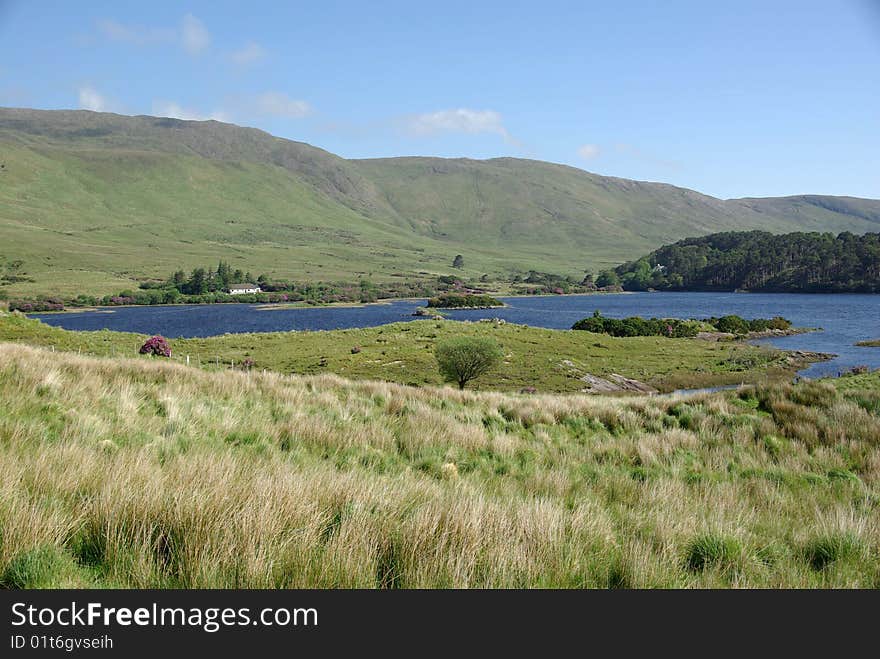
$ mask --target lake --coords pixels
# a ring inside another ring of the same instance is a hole
[[[554,329],[568,329],[575,322],[599,310],[608,317],[628,316],[694,318],[735,314],[748,318],[784,316],[800,327],[822,327],[823,331],[760,341],[780,348],[835,353],[835,360],[811,365],[800,373],[808,377],[835,375],[856,365],[880,368],[880,348],[855,347],[857,341],[880,338],[880,295],[833,295],[705,293],[627,293],[560,296],[536,296],[501,298],[509,307],[488,310],[458,310],[446,312],[450,319],[475,321],[484,318],[502,318],[509,322]],[[163,335],[170,338],[208,336],[226,333],[323,330],[373,326],[417,319],[411,315],[425,300],[395,300],[388,303],[351,307],[330,307],[258,309],[263,305],[236,304],[121,307],[62,314],[30,314],[48,324],[72,330],[95,330],[102,329]]]

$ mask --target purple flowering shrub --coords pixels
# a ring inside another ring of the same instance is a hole
[[[25,313],[49,311],[59,311],[64,310],[64,306],[61,300],[57,298],[49,298],[42,300],[11,300],[8,304],[9,311],[19,311]]]
[[[171,348],[168,342],[164,337],[158,335],[150,338],[142,345],[139,351],[140,354],[149,354],[154,356],[167,357],[171,357]]]

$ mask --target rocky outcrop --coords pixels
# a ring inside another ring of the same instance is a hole
[[[702,331],[697,334],[696,338],[711,341],[753,340],[758,339],[788,336],[816,331],[808,328],[791,328],[789,329],[771,329],[760,331],[749,332],[749,334],[739,335],[728,332],[708,331]]]
[[[630,392],[648,394],[657,394],[658,390],[642,382],[614,373],[610,374],[605,378],[596,376],[588,373],[578,378],[588,386],[580,390],[585,393],[601,393]]]
[[[585,372],[576,363],[566,359],[559,364],[565,368],[575,377],[586,385],[580,392],[585,393],[622,393],[626,392],[646,394],[657,394],[658,390],[642,382],[616,373],[612,373],[602,377]]]

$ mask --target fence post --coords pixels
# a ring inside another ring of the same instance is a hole
[[[186,365],[189,366],[190,364],[190,357],[188,354],[186,357]]]

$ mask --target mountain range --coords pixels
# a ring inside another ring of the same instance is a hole
[[[350,160],[305,143],[275,137],[261,130],[217,122],[90,112],[0,108],[0,259],[21,261],[29,279],[7,287],[11,293],[113,293],[150,277],[165,277],[175,269],[215,264],[221,258],[242,269],[288,278],[332,281],[450,274],[454,256],[463,255],[465,276],[505,276],[530,269],[572,275],[613,266],[685,237],[735,230],[880,232],[880,200],[814,195],[723,200],[671,185],[603,176],[568,166],[512,157],[483,160],[412,157]]]

